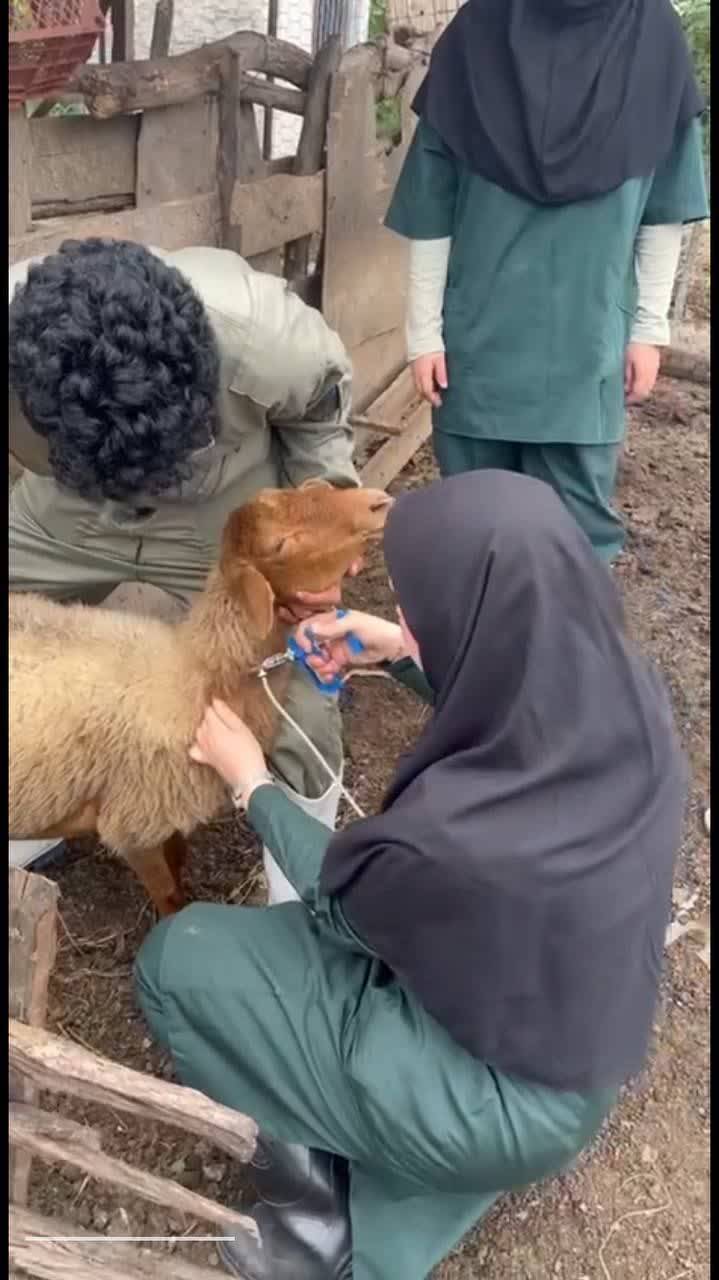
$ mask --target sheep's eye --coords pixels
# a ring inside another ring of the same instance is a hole
[[[269,550],[271,555],[278,555],[289,548],[289,546],[293,535],[285,534],[273,542]]]

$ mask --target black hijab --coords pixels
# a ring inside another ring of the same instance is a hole
[[[657,996],[686,791],[686,771],[663,684],[626,638],[618,593],[610,575],[549,485],[504,471],[482,471],[451,478],[398,498],[384,535],[388,569],[436,698],[434,714],[413,751],[402,760],[379,815],[359,822],[332,838],[322,870],[322,889],[338,896],[349,924],[461,1046],[494,1067],[556,1088],[586,1090],[617,1085],[642,1066]]]
[[[415,98],[412,108],[438,133],[458,160],[471,170],[508,191],[540,204],[561,204],[596,196],[617,188],[629,178],[650,175],[669,154],[678,131],[704,109],[680,21],[670,0],[466,0],[441,36],[433,52],[428,73]]]

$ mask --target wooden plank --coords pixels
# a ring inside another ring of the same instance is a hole
[[[247,257],[275,248],[299,237],[321,232],[323,227],[324,195],[324,172],[309,176],[275,175],[253,183],[235,183],[231,207],[231,223],[239,238],[238,251]]]
[[[82,1098],[86,1102],[96,1102],[148,1119],[173,1125],[207,1139],[242,1162],[251,1160],[255,1147],[257,1128],[254,1121],[238,1112],[214,1102],[198,1091],[168,1083],[105,1059],[68,1040],[11,1019],[9,1025],[9,1057],[11,1068],[30,1080],[37,1087]]]
[[[206,96],[188,103],[145,111],[142,115],[137,148],[136,201],[138,208],[214,191],[216,182],[216,160],[218,141],[218,105],[216,97]]]
[[[18,868],[11,868],[9,874],[9,1016],[36,1028],[42,1026],[46,1018],[48,984],[56,953],[57,908],[58,888],[53,882]],[[11,1152],[9,1171],[10,1198],[19,1204],[25,1203],[28,1195],[31,1159],[27,1153]],[[37,1097],[31,1082],[10,1070],[10,1097],[14,1101],[31,1105]]]
[[[403,323],[406,291],[407,243],[381,227],[376,197],[382,174],[381,161],[377,158],[374,79],[376,68],[376,52],[371,46],[360,46],[345,54],[339,71],[332,81],[327,137],[327,206],[323,282],[323,311],[329,324],[338,331],[347,347],[355,346],[373,336],[390,331]]]
[[[193,245],[219,245],[220,224],[219,205],[216,192],[175,201],[112,213],[81,216],[53,220],[36,226],[31,233],[10,239],[9,258],[10,264],[37,255],[43,255],[57,250],[65,239],[98,236],[116,239],[127,239],[154,245],[169,251]]]
[[[373,488],[386,488],[430,436],[432,427],[430,406],[424,403],[416,408],[408,419],[402,434],[385,442],[359,472],[363,485]]]
[[[366,410],[367,414],[376,420],[394,423],[403,421],[407,416],[411,408],[415,407],[418,401],[411,368],[407,365],[378,396]]]
[[[72,203],[97,197],[118,196],[134,193],[136,182],[136,157],[139,116],[126,116],[107,121],[96,121],[86,117],[77,116],[61,118],[46,118],[30,121],[30,133],[32,141],[31,194],[33,205]]]
[[[9,174],[9,236],[24,234],[31,224],[31,187],[32,145],[28,120],[23,107],[9,110],[8,119]]]
[[[157,1280],[160,1275],[172,1280],[217,1280],[217,1271],[185,1261],[180,1251],[170,1255],[123,1242],[113,1242],[111,1246],[94,1240],[91,1234],[69,1222],[43,1216],[11,1204],[9,1215],[9,1263],[13,1271],[42,1280],[122,1280]]]
[[[104,1181],[169,1210],[217,1225],[227,1231],[257,1235],[257,1228],[254,1219],[227,1208],[169,1180],[133,1167],[122,1160],[90,1147],[67,1134],[60,1139],[49,1135],[36,1121],[31,1108],[11,1111],[9,1118],[9,1143],[28,1154],[55,1163],[68,1163],[80,1169],[91,1177]]]
[[[262,71],[305,90],[312,62],[310,56],[289,42],[248,31],[239,31],[233,35],[183,54],[157,60],[142,60],[105,66],[86,64],[67,88],[83,94],[90,113],[97,118],[107,118],[128,111],[174,105],[219,89],[221,63],[229,49],[236,55],[240,71]]]
[[[149,56],[151,60],[169,56],[171,43],[172,27],[174,15],[174,0],[157,0],[154,16]]]
[[[376,80],[382,69],[376,48],[360,45],[346,54],[332,82],[327,137],[327,202],[323,278],[323,313],[350,348],[378,335],[388,333],[404,324],[407,277],[407,241],[382,227],[382,221],[415,125],[408,108],[426,70],[420,61],[411,67],[402,89],[403,124],[402,143],[388,155],[377,145],[375,102]]]

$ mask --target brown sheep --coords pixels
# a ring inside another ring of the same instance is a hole
[[[271,745],[277,719],[254,670],[266,656],[285,649],[287,633],[275,610],[298,591],[323,591],[340,580],[370,538],[380,535],[391,500],[380,490],[335,488],[314,482],[295,490],[263,490],[254,500],[231,514],[224,529],[219,562],[185,619],[172,623],[81,605],[62,605],[37,595],[10,595],[9,825],[11,838],[69,838],[92,833],[133,867],[162,916],[185,905],[179,878],[188,834],[215,817],[227,806],[227,791],[212,769],[191,762],[188,751],[208,700],[219,695],[253,728],[265,750]],[[281,668],[271,679],[279,698],[288,672]]]

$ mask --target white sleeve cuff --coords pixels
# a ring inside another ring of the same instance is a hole
[[[669,311],[681,250],[683,229],[681,224],[640,225],[635,245],[635,269],[637,284],[637,306],[630,337],[630,341],[649,345],[664,346],[670,343]]]
[[[424,240],[411,240],[409,246],[409,277],[406,329],[407,359],[411,361],[423,355],[444,351],[442,328],[442,314],[451,244],[451,236],[438,239]]]

